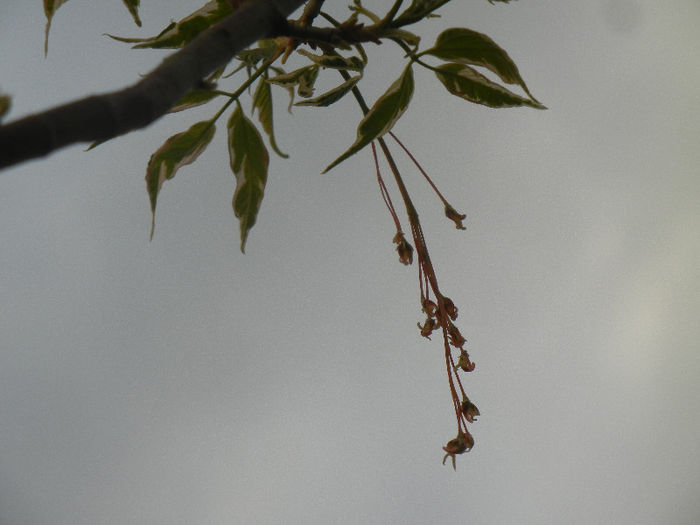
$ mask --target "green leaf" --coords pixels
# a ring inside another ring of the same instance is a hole
[[[425,51],[420,55],[428,54],[447,61],[485,67],[497,75],[506,83],[520,85],[533,101],[538,102],[529,91],[518,70],[517,66],[505,51],[486,35],[466,28],[451,28],[444,31],[439,35],[433,48]]]
[[[136,43],[135,48],[179,48],[190,42],[199,34],[232,13],[233,9],[226,0],[211,0],[201,8],[177,22],[172,22],[156,36],[147,38],[128,38],[109,35],[112,39],[128,43]]]
[[[277,146],[274,134],[273,123],[273,111],[271,89],[270,85],[266,80],[266,74],[263,74],[258,83],[255,91],[253,95],[253,111],[258,110],[258,119],[263,129],[269,137],[270,145],[275,152],[282,158],[289,158],[288,154],[282,152]]]
[[[44,44],[45,56],[48,52],[48,40],[52,18],[59,7],[68,0],[44,0],[44,10],[47,21],[45,32],[45,46]]]
[[[288,73],[279,74],[266,80],[269,82],[291,90],[296,86],[299,96],[307,98],[313,95],[314,85],[318,76],[319,68],[317,65],[308,65]]]
[[[8,112],[11,106],[11,99],[9,95],[4,95],[0,94],[0,123],[3,118]]]
[[[295,93],[294,86],[296,85],[286,86],[280,86],[288,92],[290,99],[287,107],[287,111],[291,114],[292,113],[291,109],[294,103],[294,97]],[[275,66],[270,66],[270,69],[278,75],[284,75],[287,73],[283,69]],[[269,78],[265,79],[270,82]]]
[[[173,113],[202,105],[210,101],[221,94],[210,89],[193,89],[176,103],[167,113]]]
[[[306,68],[305,71],[298,77],[297,93],[300,97],[307,98],[311,97],[313,95],[315,82],[318,76],[319,69],[316,65]]]
[[[348,7],[355,13],[358,14],[362,14],[369,18],[375,25],[381,22],[381,18],[377,15],[363,6],[359,0],[353,0],[353,6]]]
[[[434,11],[446,3],[451,0],[413,0],[410,6],[397,18],[392,22],[391,26],[395,28],[414,23],[429,16]]]
[[[321,67],[341,70],[362,71],[365,65],[365,63],[360,58],[355,56],[345,57],[336,54],[334,55],[317,55],[301,48],[296,51],[302,55],[308,58],[317,65]]]
[[[122,0],[124,4],[129,11],[133,18],[136,25],[140,27],[142,24],[138,14],[138,8],[141,0]]]
[[[265,44],[258,47],[246,49],[237,54],[236,58],[247,66],[254,67],[262,60],[266,60],[273,56],[277,50],[277,46],[275,42],[270,40],[259,41],[259,44]]]
[[[414,86],[413,74],[410,62],[401,75],[375,103],[358,125],[356,141],[350,148],[326,168],[323,173],[327,172],[341,162],[357,152],[373,140],[388,132],[405,111],[412,97]]]
[[[232,202],[234,213],[240,222],[241,251],[244,251],[248,233],[255,223],[262,200],[267,179],[269,160],[269,155],[260,134],[254,125],[243,113],[239,103],[228,121],[228,146],[230,158],[230,166],[236,178],[237,183]]]
[[[353,88],[362,77],[361,75],[357,75],[352,77],[338,86],[316,97],[299,102],[294,105],[298,106],[310,106],[323,107],[328,106],[339,100]]]
[[[400,40],[407,44],[410,47],[417,48],[420,42],[420,37],[413,33],[406,30],[400,29],[388,29],[383,32],[382,36],[388,38],[396,40]]]
[[[439,66],[436,71],[437,77],[445,86],[449,92],[468,101],[494,108],[508,107],[527,106],[539,109],[547,109],[540,103],[513,93],[504,87],[493,82],[479,72],[467,65],[455,63],[450,63]]]
[[[153,237],[157,196],[165,180],[172,179],[180,167],[194,162],[210,142],[215,132],[215,127],[212,121],[202,121],[193,125],[186,131],[170,137],[150,158],[145,179],[150,200],[152,213],[151,239]]]

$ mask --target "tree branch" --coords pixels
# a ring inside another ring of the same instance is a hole
[[[225,65],[238,53],[260,39],[279,35],[285,30],[287,17],[306,0],[254,0],[245,2],[227,18],[204,32],[180,50],[169,56],[154,70],[135,84],[119,91],[91,96],[0,126],[0,169],[34,158],[42,157],[58,149],[79,142],[103,141],[146,126],[159,118],[210,73]]]

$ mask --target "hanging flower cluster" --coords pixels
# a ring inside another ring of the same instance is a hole
[[[402,178],[383,138],[376,140],[386,159],[393,174],[406,209],[408,220],[417,258],[421,308],[425,316],[423,323],[416,323],[421,334],[429,340],[434,331],[441,330],[445,362],[449,386],[457,424],[457,437],[447,442],[443,449],[446,453],[443,459],[443,465],[449,456],[456,469],[456,455],[469,451],[474,445],[474,439],[467,427],[467,423],[473,423],[480,414],[476,405],[471,402],[465,392],[459,372],[473,372],[475,365],[465,348],[466,340],[455,323],[458,316],[458,309],[452,300],[441,292],[418,216]],[[414,247],[407,241],[389,193],[380,171],[375,140],[371,144],[381,195],[393,219],[397,231],[393,239],[401,263],[408,265],[413,263]],[[446,217],[453,221],[457,229],[465,229],[463,222],[467,216],[456,211],[446,200],[414,157],[403,144],[393,133],[389,134],[408,155],[443,203]]]

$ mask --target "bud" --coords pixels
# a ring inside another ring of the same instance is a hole
[[[455,223],[457,229],[465,230],[466,229],[461,222],[466,218],[466,214],[461,214],[456,211],[450,204],[446,204],[444,210],[445,216],[451,220]]]
[[[443,459],[443,466],[448,456],[452,459],[453,468],[456,470],[455,456],[470,450],[474,445],[474,440],[470,433],[465,434],[460,430],[456,438],[449,441],[443,448],[446,453]]]
[[[457,318],[458,314],[458,310],[451,299],[447,297],[443,296],[443,303],[446,310],[449,316],[453,321]]]
[[[461,334],[458,328],[453,323],[449,323],[448,329],[448,333],[450,341],[450,344],[456,348],[462,349],[465,343],[466,345],[466,340]],[[462,350],[463,354],[466,354],[466,352]],[[461,361],[462,356],[460,356]]]
[[[472,423],[476,420],[476,416],[480,415],[479,409],[472,403],[466,395],[463,395],[463,399],[461,405],[460,404],[461,411],[465,418],[468,422]]]
[[[455,365],[455,369],[461,369],[466,372],[470,372],[474,370],[475,365],[470,359],[467,351],[461,348],[460,356],[457,365]]]
[[[417,325],[421,331],[421,335],[429,339],[434,329],[438,328],[438,323],[436,319],[428,317],[422,326],[418,322]]]
[[[412,262],[413,247],[407,242],[404,236],[403,232],[399,231],[392,240],[397,245],[396,249],[399,255],[400,262],[406,265],[410,265]]]
[[[431,300],[425,298],[422,303],[422,310],[430,317],[435,317],[438,309],[437,304]]]

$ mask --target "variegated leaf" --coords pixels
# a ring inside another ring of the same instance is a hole
[[[404,70],[402,74],[375,103],[358,125],[356,141],[352,146],[325,169],[324,173],[328,171],[361,149],[375,139],[388,132],[405,111],[411,99],[414,87],[414,81],[410,63]]]
[[[525,106],[541,109],[547,109],[544,105],[529,98],[522,97],[495,83],[471,67],[463,64],[455,63],[450,63],[439,66],[436,71],[436,75],[449,92],[459,97],[475,103],[494,108]]]
[[[239,103],[228,121],[228,146],[230,158],[230,166],[236,178],[237,183],[232,202],[234,214],[239,219],[240,225],[241,251],[244,252],[246,240],[249,232],[255,223],[264,194],[269,164],[269,155],[259,132],[254,124],[244,115]]]
[[[172,179],[180,167],[194,162],[210,142],[215,133],[215,125],[210,121],[202,121],[193,125],[186,131],[175,135],[166,140],[164,144],[152,155],[147,166],[146,183],[151,205],[152,216],[151,239],[153,235],[155,222],[155,213],[158,194],[165,180]]]

